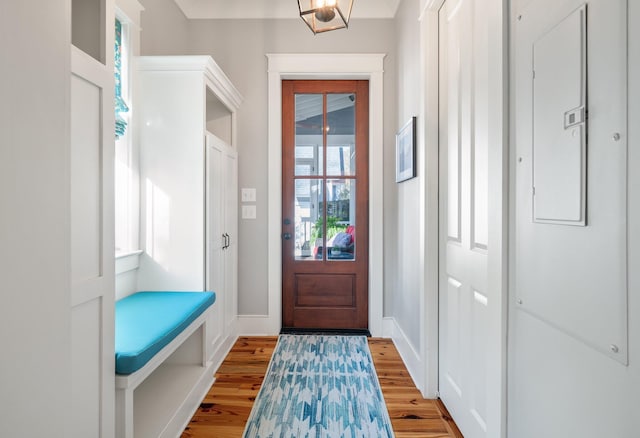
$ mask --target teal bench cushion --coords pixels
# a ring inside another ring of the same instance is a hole
[[[130,374],[141,368],[157,353],[177,336],[215,302],[215,292],[170,292],[163,291],[159,292],[138,292],[115,302],[115,344],[116,374]]]

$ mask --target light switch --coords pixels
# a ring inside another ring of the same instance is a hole
[[[254,205],[243,205],[242,208],[242,218],[245,219],[256,219],[256,206]]]
[[[254,188],[242,188],[241,191],[241,202],[256,202],[256,189]]]

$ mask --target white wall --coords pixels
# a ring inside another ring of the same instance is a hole
[[[182,55],[188,43],[187,39],[189,26],[189,21],[184,15],[181,10],[176,4],[174,0],[139,0],[144,8],[141,19],[142,21],[141,55]]]
[[[0,433],[4,436],[64,438],[68,436],[70,396],[70,314],[69,135],[70,17],[69,2],[61,0],[40,0],[27,2],[3,2],[0,17],[0,95],[2,99],[0,106],[0,200],[0,269],[2,304],[0,308],[0,344],[3,350],[0,365]],[[38,403],[46,403],[46,408],[38,407]]]
[[[266,315],[268,310],[267,267],[267,127],[267,53],[386,53],[384,78],[385,84],[385,149],[394,148],[395,118],[395,67],[393,54],[395,50],[393,20],[352,20],[349,29],[314,36],[301,20],[194,20],[189,22],[188,39],[179,54],[210,54],[230,78],[245,98],[237,114],[238,119],[239,187],[257,188],[257,220],[239,220],[239,314],[244,315]],[[157,15],[166,16],[170,8],[150,7],[146,4],[143,16],[142,55],[170,53],[160,51],[165,46],[164,41],[171,38],[169,33],[149,35],[146,31]],[[152,45],[148,38],[154,38]],[[177,47],[171,51],[176,54]]]
[[[621,129],[623,141],[627,141],[628,169],[627,261],[622,257],[613,261],[619,266],[628,266],[628,341],[620,350],[628,349],[628,366],[613,358],[613,354],[600,351],[569,332],[528,311],[518,304],[518,275],[526,275],[533,266],[512,274],[510,297],[508,433],[512,437],[609,437],[624,438],[638,436],[640,421],[638,410],[640,402],[640,273],[637,268],[640,264],[640,175],[633,170],[640,165],[640,40],[639,27],[632,25],[640,20],[640,3],[631,0],[627,16],[629,25],[628,120],[628,137],[624,131],[624,117]],[[516,175],[518,148],[522,141],[521,132],[530,122],[522,122],[523,112],[521,98],[527,99],[528,72],[519,72],[515,57],[512,103],[515,108],[512,174]],[[543,0],[512,1],[514,29],[519,26],[517,17],[522,14],[522,21],[527,20],[533,8],[539,8],[537,14],[547,17],[563,5]],[[595,0],[588,3],[592,32],[604,31],[608,35],[625,35],[616,32],[621,26],[603,28],[599,21]],[[589,193],[599,189],[602,162],[589,163]],[[589,329],[608,328],[620,320],[603,321],[599,312],[582,321]],[[592,74],[589,85],[600,90],[599,96],[613,94],[617,84],[613,81],[604,83]],[[596,204],[592,202],[588,216],[595,228],[605,212],[592,210]],[[606,62],[607,70],[617,78],[624,78],[623,69]],[[593,109],[593,130],[605,118],[596,105]],[[596,142],[593,135],[591,152],[599,150],[605,143],[607,148],[618,147],[605,141]],[[594,65],[610,54],[591,52],[589,63]],[[584,266],[584,272],[602,272],[603,264]],[[625,291],[604,287],[598,294],[619,294]],[[573,303],[579,315],[586,306],[578,300]],[[562,251],[562,247],[557,244],[549,246],[549,251]],[[599,6],[608,10],[614,6],[606,1]],[[515,44],[512,53],[528,50]],[[568,258],[560,267],[571,267]],[[515,233],[515,238],[527,239],[520,233]],[[606,139],[610,140],[613,132],[607,132]],[[580,296],[589,300],[588,291]],[[568,7],[577,7],[580,2],[575,2]],[[606,249],[595,247],[593,253]]]
[[[426,175],[419,174],[414,178],[401,183],[395,183],[395,142],[392,148],[388,148],[385,157],[385,179],[390,182],[386,185],[385,198],[385,221],[388,225],[385,230],[385,244],[388,249],[385,261],[385,310],[387,316],[393,317],[413,348],[419,352],[420,346],[421,293],[423,293],[420,278],[422,274],[424,261],[421,254],[420,187]],[[395,87],[397,91],[398,110],[393,120],[396,133],[411,117],[420,115],[421,67],[420,20],[419,0],[404,0],[400,5],[395,19],[396,45],[397,81]],[[416,160],[424,160],[424,151],[419,148]],[[419,118],[417,122],[419,126],[423,126],[425,122]]]

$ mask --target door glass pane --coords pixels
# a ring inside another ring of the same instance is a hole
[[[312,175],[320,175],[324,172],[322,166],[324,121],[323,114],[323,94],[296,94],[295,99],[295,176]]]
[[[332,176],[355,175],[355,94],[327,94],[327,175]]]
[[[319,217],[319,207],[322,201],[322,180],[316,179],[296,179],[295,184],[295,243],[294,247],[296,260],[315,260],[318,249],[322,247],[323,243],[322,233],[323,235],[322,221]]]
[[[355,257],[355,251],[356,187],[355,180],[349,179],[345,180],[331,179],[326,179],[326,200],[327,204],[326,215],[327,226],[326,227],[326,245],[327,251],[325,256],[327,260],[353,260]]]

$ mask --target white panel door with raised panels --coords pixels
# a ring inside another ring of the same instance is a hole
[[[490,436],[487,425],[501,422],[488,419],[496,411],[489,405],[499,399],[500,388],[488,392],[489,343],[491,306],[498,304],[488,291],[488,262],[489,246],[488,201],[490,117],[489,72],[489,19],[483,4],[474,0],[446,0],[439,13],[440,137],[440,213],[439,336],[439,394],[465,437],[470,438]]]

